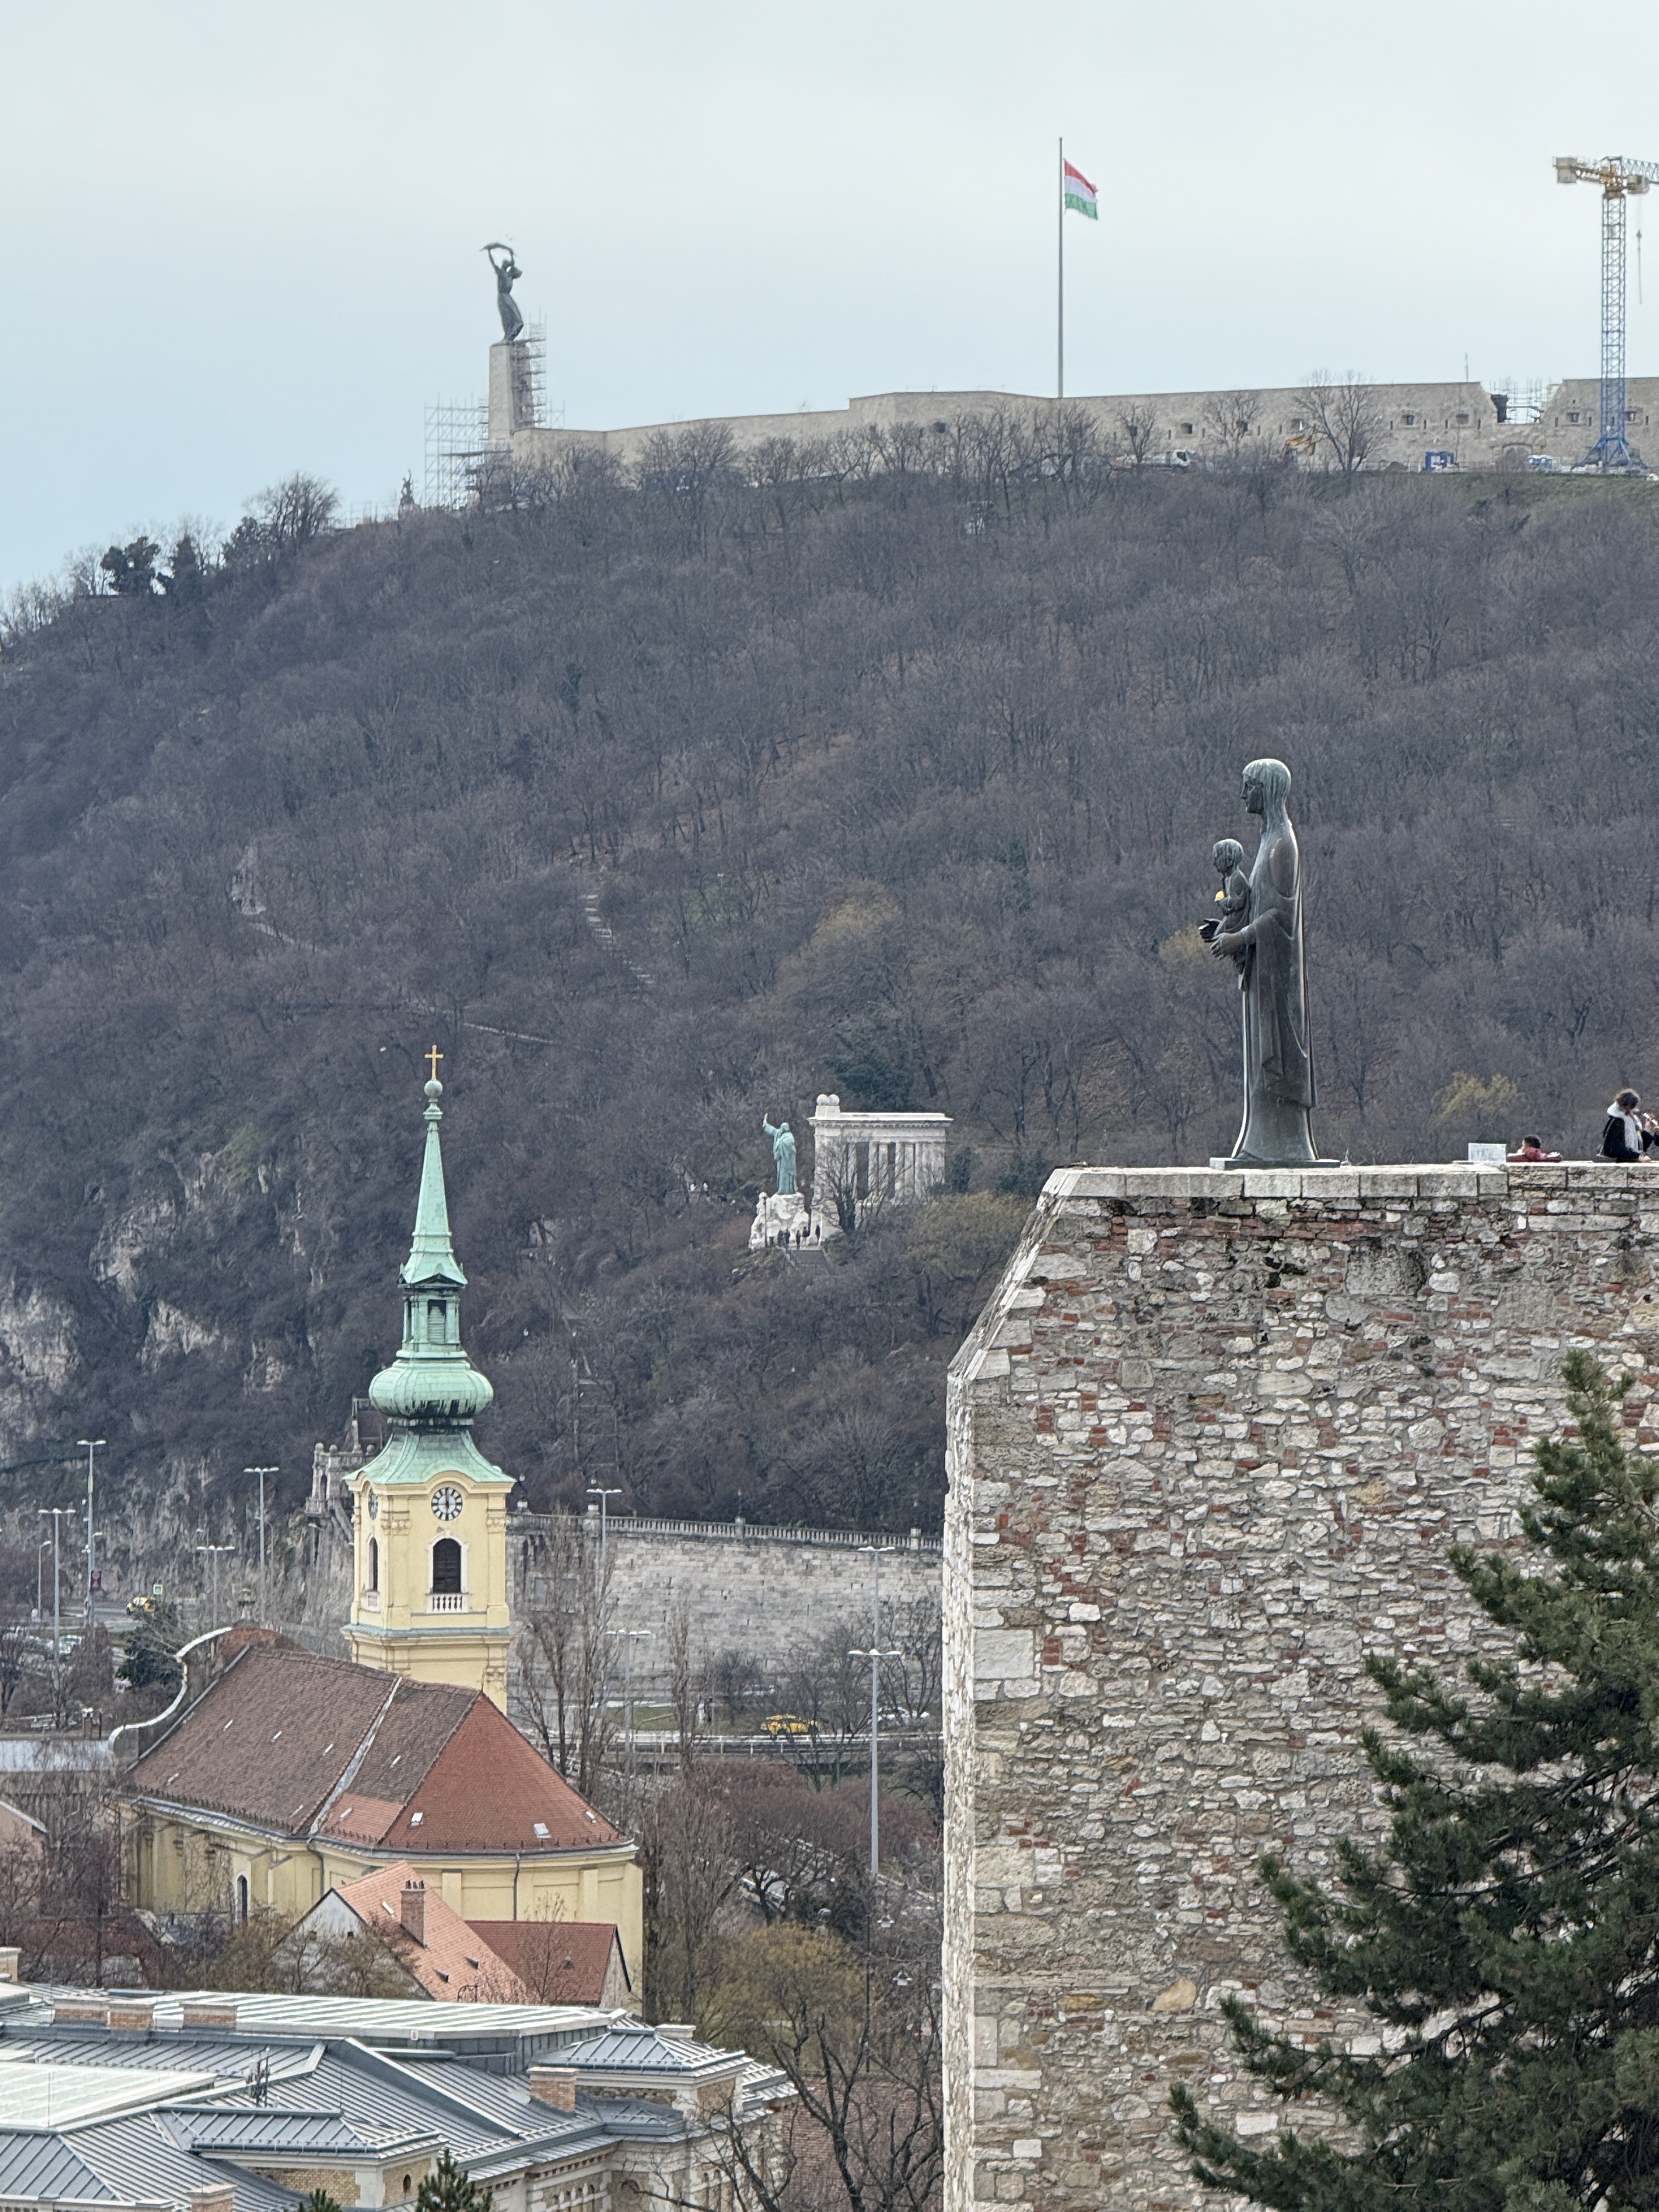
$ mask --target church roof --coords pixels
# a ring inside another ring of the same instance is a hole
[[[250,1644],[131,1771],[125,1785],[135,1796],[225,1816],[288,1838],[314,1836],[352,1847],[419,1858],[453,1852],[545,1854],[622,1844],[626,1840],[560,1778],[482,1692],[416,1681],[277,1643]]]

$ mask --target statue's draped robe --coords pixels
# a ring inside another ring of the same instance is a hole
[[[787,1127],[775,1128],[767,1121],[763,1127],[772,1138],[778,1196],[797,1194],[796,1166],[796,1144],[793,1133]]]
[[[1243,982],[1243,1043],[1246,1114],[1237,1155],[1276,1165],[1310,1164],[1316,1159],[1307,1115],[1316,1099],[1308,1020],[1299,855],[1292,828],[1287,822],[1265,831],[1252,868],[1250,919],[1263,922],[1250,947]]]

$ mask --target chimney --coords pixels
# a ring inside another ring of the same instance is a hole
[[[400,1917],[403,1929],[418,1943],[425,1945],[426,1887],[423,1880],[413,1878],[405,1882],[400,1896]]]
[[[153,2028],[155,1999],[152,1995],[131,1991],[112,1992],[109,2002],[109,2027],[112,2032],[147,2033]]]
[[[194,2029],[234,2030],[237,2025],[237,2007],[234,1998],[204,1995],[183,2001],[181,2007],[181,2027],[186,2031]]]
[[[107,2000],[100,1995],[88,1993],[61,1996],[52,2002],[54,2024],[92,2025],[105,2027],[109,2026],[109,2007]]]
[[[566,2112],[574,2112],[577,2075],[574,2069],[550,2065],[532,2065],[528,2074],[528,2084],[532,2097],[556,2109]]]
[[[0,1946],[0,1982],[17,1983],[21,1978],[21,1948],[16,1946]]]
[[[186,2194],[190,2212],[234,2212],[234,2190],[230,2185],[215,2185],[191,2188]]]

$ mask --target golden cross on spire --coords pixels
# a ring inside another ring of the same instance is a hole
[[[434,1044],[425,1057],[428,1060],[431,1066],[431,1079],[434,1081],[438,1080],[438,1065],[445,1057]]]

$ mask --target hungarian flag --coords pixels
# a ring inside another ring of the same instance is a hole
[[[1097,220],[1097,197],[1096,188],[1067,161],[1063,161],[1063,204],[1066,209],[1075,210],[1091,219]]]

